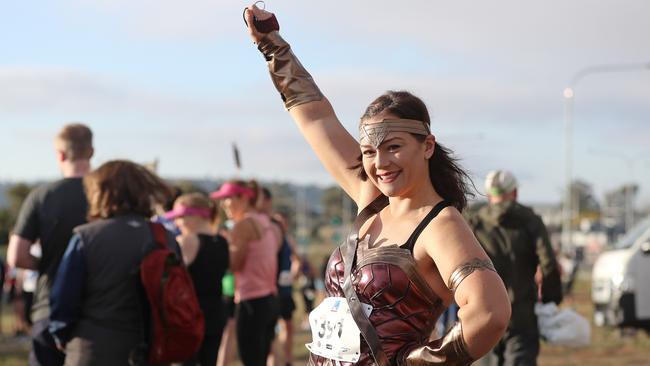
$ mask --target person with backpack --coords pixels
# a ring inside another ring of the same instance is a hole
[[[215,233],[215,223],[217,216],[217,210],[215,205],[204,193],[195,193],[181,194],[174,202],[173,209],[163,216],[167,219],[173,219],[181,234],[176,237],[181,249],[183,260],[189,271],[205,320],[205,335],[200,349],[193,359],[183,364],[187,366],[194,365],[207,365],[214,366],[217,360],[219,348],[226,320],[225,311],[222,301],[222,279],[229,266],[229,252],[227,240],[222,236]]]
[[[235,276],[236,329],[239,354],[243,364],[247,366],[265,366],[274,335],[277,316],[276,281],[278,264],[277,255],[280,246],[281,234],[279,228],[272,223],[268,215],[260,212],[258,202],[259,190],[256,182],[229,181],[223,184],[218,191],[212,193],[211,198],[220,199],[227,216],[235,222],[230,235],[230,264]]]
[[[537,318],[534,308],[537,301],[560,303],[563,297],[559,270],[546,228],[540,217],[534,213],[532,209],[517,202],[518,186],[517,180],[511,172],[503,170],[495,170],[488,174],[485,181],[485,187],[488,197],[488,205],[482,206],[476,213],[467,215],[468,222],[479,241],[493,262],[497,272],[503,280],[508,291],[512,309],[512,315],[507,331],[491,352],[480,361],[484,365],[514,365],[531,366],[536,365],[539,352],[539,332]],[[535,276],[539,265],[541,275],[541,296],[539,296]]]
[[[154,235],[149,223],[154,202],[164,202],[171,193],[169,188],[163,181],[143,167],[128,161],[117,160],[107,162],[86,176],[83,181],[89,204],[88,217],[90,223],[76,227],[57,272],[50,295],[50,331],[58,348],[66,353],[66,365],[125,365],[132,354],[143,341],[143,334],[148,331],[143,311],[143,299],[138,285],[139,270],[144,253],[154,241]],[[177,251],[177,245],[171,233],[161,230],[156,236],[158,242],[163,241],[172,251]]]

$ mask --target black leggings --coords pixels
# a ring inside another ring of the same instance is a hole
[[[246,366],[265,366],[267,357],[270,351],[271,344],[274,337],[274,331],[277,318],[277,300],[273,294],[265,297],[254,299],[241,301],[236,308],[236,322],[237,340],[239,353],[242,363]]]
[[[218,356],[218,352],[222,335],[214,336],[210,335],[206,335],[199,350],[192,360],[183,363],[183,366],[193,366],[197,365],[206,366],[215,366]]]

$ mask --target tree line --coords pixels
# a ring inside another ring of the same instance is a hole
[[[22,204],[34,186],[26,183],[18,183],[8,188],[5,192],[5,195],[8,203],[6,207],[0,208],[0,245],[4,245],[8,243],[10,234],[18,216]]]
[[[320,241],[338,240],[322,233],[323,227],[345,225],[344,221],[349,220],[356,215],[356,207],[338,186],[322,188],[314,186],[298,186],[287,183],[261,183],[270,189],[274,198],[274,209],[287,215],[290,219],[290,232],[296,232],[300,224],[307,226],[302,228],[304,232],[304,238],[307,242]],[[36,188],[38,184],[16,183],[5,190],[6,206],[0,208],[0,245],[6,245],[19,213],[21,206],[32,189]],[[204,187],[187,180],[179,180],[168,183],[185,193],[197,191],[209,193]],[[305,216],[302,220],[296,218],[297,214]]]

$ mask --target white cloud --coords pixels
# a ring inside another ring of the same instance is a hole
[[[246,3],[238,1],[212,0],[195,0],[182,2],[173,0],[65,0],[68,6],[67,10],[72,21],[77,22],[83,21],[78,18],[79,13],[86,14],[94,18],[99,18],[113,26],[117,32],[125,32],[130,35],[147,39],[170,40],[202,40],[225,36],[235,31],[243,32],[245,30],[241,14]],[[239,12],[238,23],[233,20],[237,18],[237,12]]]
[[[643,46],[650,31],[647,15],[650,11],[650,3],[643,0],[632,0],[623,2],[612,0],[594,2],[589,0],[524,2],[513,0],[481,2],[458,1],[454,2],[440,0],[403,3],[385,0],[345,2],[333,1],[322,3],[302,2],[285,6],[282,11],[290,12],[292,16],[317,12],[319,21],[302,20],[324,33],[328,30],[373,43],[384,43],[388,51],[397,42],[411,42],[434,49],[455,50],[462,53],[472,52],[486,56],[491,53],[494,58],[518,61],[512,58],[513,54],[527,61],[540,57],[546,59],[552,58],[569,65],[573,58],[585,53],[592,56],[609,53],[609,58],[616,59],[648,56],[648,49]]]
[[[478,55],[484,59],[506,60],[523,69],[534,69],[548,61],[567,66],[568,78],[574,69],[593,63],[605,62],[642,61],[649,59],[650,51],[645,46],[650,29],[647,16],[650,12],[650,2],[643,0],[604,0],[595,2],[590,0],[522,2],[515,0],[498,0],[483,2],[429,0],[411,1],[407,3],[386,0],[338,1],[323,2],[299,1],[266,2],[270,10],[276,12],[284,32],[292,39],[300,37],[317,45],[325,40],[361,43],[380,48],[387,52],[403,43],[410,43],[443,55],[450,53],[467,56]],[[115,32],[125,32],[131,36],[158,39],[208,40],[226,37],[233,39],[245,35],[241,12],[250,1],[200,0],[182,2],[171,0],[66,0],[69,22],[83,22],[85,18],[100,20],[97,25],[105,23]]]
[[[246,112],[249,116],[263,112],[258,107],[242,98],[236,99],[236,95],[226,99],[222,98],[213,100],[198,98],[190,98],[144,87],[131,80],[118,80],[109,76],[83,72],[70,69],[10,68],[0,68],[0,110],[6,113],[65,112],[84,115],[113,114],[137,115],[142,113],[161,121],[180,120],[184,123],[191,121],[201,122],[212,121],[221,116],[229,117]]]
[[[0,155],[0,179],[39,178],[56,176],[56,169],[52,156],[52,137],[64,122],[71,120],[71,116],[82,116],[81,121],[89,124],[95,132],[96,164],[115,158],[125,158],[141,162],[160,157],[162,173],[171,176],[234,175],[230,150],[231,142],[236,141],[242,151],[245,173],[265,178],[303,180],[326,178],[315,158],[308,149],[268,83],[267,98],[249,100],[236,95],[216,100],[212,100],[152,92],[129,82],[119,83],[103,76],[68,70],[46,69],[6,69],[0,69],[0,118],[4,132],[0,138],[2,149],[13,153]]]
[[[527,2],[509,0],[482,2],[418,1],[410,2],[367,1],[267,2],[277,12],[285,35],[306,63],[334,105],[340,118],[355,136],[358,118],[370,101],[387,89],[409,89],[422,97],[432,111],[437,132],[457,148],[479,174],[496,164],[513,166],[524,176],[546,181],[535,189],[547,189],[539,195],[553,196],[562,179],[562,89],[577,70],[593,64],[650,61],[647,37],[650,32],[650,2],[639,0],[594,2],[590,0]],[[227,83],[193,97],[140,84],[138,79],[124,80],[111,75],[68,69],[0,69],[0,120],[14,119],[22,122],[4,132],[3,146],[32,135],[33,156],[27,156],[14,174],[31,175],[49,171],[38,163],[47,149],[57,122],[79,117],[92,122],[98,131],[99,160],[120,155],[143,161],[159,155],[164,173],[198,175],[210,172],[230,174],[230,141],[237,140],[242,148],[246,167],[252,175],[321,179],[327,177],[292,125],[260,64],[256,71],[261,77],[229,94]],[[111,42],[137,44],[142,41],[162,44],[172,49],[168,42],[186,45],[205,44],[227,54],[231,49],[222,46],[247,41],[240,12],[247,2],[206,0],[183,2],[167,0],[64,0],[66,22],[85,25],[86,32],[109,34]],[[650,72],[589,76],[576,89],[576,138],[587,144],[609,143],[620,149],[645,143],[643,136],[647,136]],[[223,58],[225,72],[244,73],[235,60],[251,55],[235,53]],[[1,167],[16,166],[3,159]],[[515,154],[506,154],[514,147],[522,149]],[[517,137],[517,145],[507,142]]]

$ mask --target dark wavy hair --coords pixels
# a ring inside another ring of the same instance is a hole
[[[128,214],[137,214],[148,218],[154,214],[154,205],[166,202],[173,194],[172,190],[164,181],[141,165],[125,160],[114,160],[105,163],[84,177],[84,186],[88,202],[88,220],[103,219]]]
[[[450,202],[461,212],[467,204],[467,197],[474,197],[472,189],[473,183],[470,177],[459,164],[459,159],[455,158],[452,151],[436,141],[436,147],[433,155],[429,160],[429,175],[432,184],[437,193]],[[390,113],[400,118],[417,120],[425,122],[430,127],[430,117],[425,103],[419,98],[407,91],[388,91],[375,99],[366,109],[361,118],[361,122],[383,113]],[[361,154],[358,158],[359,163],[350,169],[358,169],[360,179],[365,181],[368,177],[363,167]],[[424,142],[426,136],[411,134],[420,142]]]

